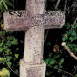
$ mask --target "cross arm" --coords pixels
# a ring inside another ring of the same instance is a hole
[[[62,28],[65,23],[65,13],[62,11],[48,11],[50,12],[46,12],[44,16],[44,27],[45,29],[58,28]]]
[[[45,29],[56,28],[60,28],[64,25],[65,21],[65,17],[64,12],[58,11],[45,12],[44,14],[33,15],[29,14],[25,11],[15,11],[11,12],[5,12],[3,16],[4,18],[4,29],[8,31],[19,31],[26,30],[31,27],[34,26],[44,26]]]
[[[26,11],[11,11],[9,12],[5,12],[3,13],[4,25],[4,29],[7,31],[21,31],[27,29],[28,27],[27,22],[28,24],[28,19]],[[26,21],[26,22],[25,23],[25,21]],[[27,26],[26,27],[26,25],[27,25]]]

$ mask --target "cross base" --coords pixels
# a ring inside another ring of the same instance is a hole
[[[41,64],[36,64],[30,65],[32,64],[26,64],[22,58],[20,61],[20,77],[45,77],[45,74],[46,66],[45,62]]]

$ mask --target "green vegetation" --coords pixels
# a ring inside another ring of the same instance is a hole
[[[3,68],[1,72],[0,70],[0,77],[10,77],[10,73],[9,70],[8,70],[5,68]]]
[[[47,65],[47,68],[46,77],[55,76],[52,74],[57,72],[59,76],[64,77],[71,77],[69,76],[74,77],[76,77],[77,75],[77,71],[76,73],[77,67],[76,69],[77,65],[77,64],[75,60],[73,58],[73,62],[72,59],[64,48],[61,47],[61,44],[60,46],[60,50],[56,52],[53,53],[53,51],[51,52],[52,51],[47,51],[49,52],[47,58],[46,57],[45,61]],[[76,23],[72,25],[71,26],[69,23],[65,24],[64,28],[65,27],[66,28],[64,33],[62,35],[62,41],[59,42],[66,42],[67,44],[67,45],[74,54],[77,55],[77,24]],[[53,46],[52,45],[51,46],[52,42],[50,42],[46,45],[49,47]],[[65,65],[69,65],[70,66],[65,67]],[[69,67],[72,65],[73,65],[73,67]],[[69,69],[69,68],[71,68],[71,72]],[[65,71],[66,68],[67,70],[69,71]],[[73,64],[74,61],[75,64]],[[70,64],[65,64],[68,63]],[[68,61],[69,60],[71,61]],[[68,69],[67,68],[68,67]]]
[[[10,73],[14,71],[16,71],[14,73],[18,74],[18,68],[17,68],[19,64],[19,62],[17,60],[19,56],[18,51],[19,48],[17,48],[18,43],[18,39],[14,36],[13,37],[13,32],[7,32],[3,30],[3,25],[4,27],[3,22],[3,12],[5,11],[9,11],[10,10],[9,7],[12,7],[12,2],[9,0],[0,0],[0,26],[1,24],[0,29],[0,70],[2,69],[2,71],[0,71],[0,75],[0,77],[10,77]]]

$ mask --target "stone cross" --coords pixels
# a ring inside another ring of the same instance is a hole
[[[50,12],[45,11],[45,0],[26,0],[26,11],[17,11],[5,12],[3,16],[4,16],[4,29],[8,31],[25,31],[25,35],[24,48],[24,57],[20,62],[20,77],[45,77],[46,64],[45,63],[43,60],[44,39],[44,30],[47,29],[58,28],[62,28],[63,24],[64,26],[65,21],[65,17],[64,12],[58,11],[48,11]]]

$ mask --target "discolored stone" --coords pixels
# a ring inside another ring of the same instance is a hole
[[[46,64],[44,62],[40,64],[36,64],[30,65],[31,64],[26,64],[23,59],[20,61],[20,77],[45,77]]]
[[[29,14],[25,11],[16,11],[9,13],[10,12],[5,12],[4,15],[4,29],[8,31],[20,31],[24,30],[24,31],[34,26],[44,26],[45,29],[56,28],[62,28],[62,27],[65,22],[65,17],[64,12],[58,11],[45,12],[44,14],[39,14],[33,15]]]

